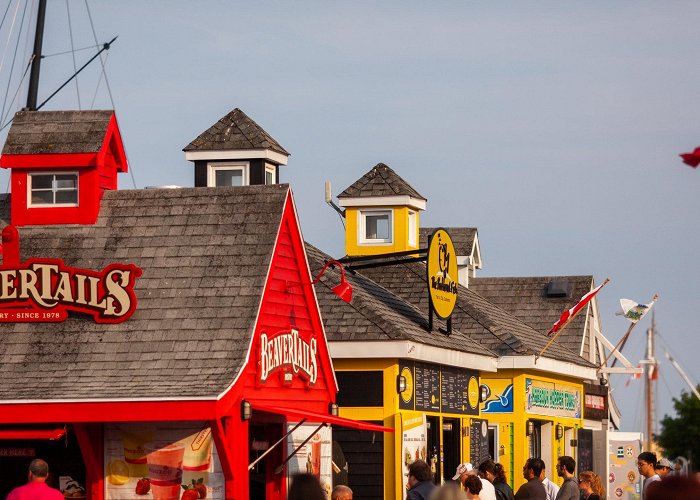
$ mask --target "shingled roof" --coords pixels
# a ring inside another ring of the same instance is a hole
[[[101,150],[111,118],[114,113],[110,110],[87,110],[85,111],[21,111],[16,113],[2,151],[2,155],[88,153],[97,152]]]
[[[564,311],[569,309],[594,287],[594,280],[592,275],[578,276],[503,277],[480,277],[470,279],[470,288],[493,303],[506,310],[542,334],[546,334]],[[580,353],[588,360],[590,337],[585,335],[586,341],[583,345],[586,322],[586,314],[578,314],[557,338],[557,342],[574,352]],[[547,285],[552,282],[568,283],[568,294],[556,297],[546,296]]]
[[[448,336],[442,333],[428,331],[428,320],[426,315],[413,305],[384,288],[360,273],[346,273],[346,278],[353,288],[352,304],[339,301],[330,289],[341,281],[339,271],[329,269],[315,287],[328,341],[358,341],[367,342],[393,340],[405,340],[446,349],[496,358],[496,354],[483,347],[462,332],[456,329]],[[331,257],[307,243],[306,247],[309,264],[312,274],[316,274]],[[436,322],[436,327],[445,325]]]
[[[64,323],[0,323],[0,400],[63,400],[189,398],[215,398],[228,388],[244,365],[289,188],[286,184],[237,188],[109,191],[104,194],[99,218],[95,226],[43,226],[19,228],[22,261],[34,257],[62,258],[68,266],[99,270],[111,263],[133,263],[144,270],[134,288],[139,303],[132,317],[121,324],[97,324],[87,317],[72,314]]]
[[[214,151],[237,150],[253,150],[268,149],[289,156],[288,152],[259,125],[238,108],[235,108],[208,129],[202,133],[183,149],[183,151]]]
[[[374,197],[381,197],[403,195],[426,201],[427,200],[405,181],[388,166],[380,162],[368,172],[338,195],[338,199],[345,198]]]
[[[537,355],[549,340],[544,334],[536,331],[523,322],[475,292],[460,285],[457,303],[452,316],[452,325],[480,345],[502,356],[525,355]],[[428,300],[425,264],[420,263],[407,264],[365,269],[361,272],[388,290],[417,307],[425,314],[428,310]],[[581,366],[593,368],[592,364],[559,343],[554,343],[542,357],[573,363]]]
[[[445,230],[449,233],[458,256],[467,256],[472,254],[474,243],[477,233],[477,228],[457,227],[446,227]],[[429,236],[438,228],[424,227],[419,228],[419,248],[427,248]]]

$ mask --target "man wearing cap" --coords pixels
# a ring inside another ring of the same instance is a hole
[[[659,476],[662,480],[669,476],[669,475],[673,469],[673,464],[666,458],[661,458],[657,463],[655,467],[655,471]]]
[[[22,486],[13,489],[7,497],[7,500],[64,500],[63,494],[57,490],[50,487],[46,484],[48,473],[48,465],[44,460],[38,459],[34,459],[30,464],[28,472],[28,483]]]
[[[459,482],[464,487],[464,482],[469,475],[477,475],[477,472],[471,463],[463,463],[458,466],[455,474],[452,479]],[[483,488],[479,494],[479,498],[483,500],[496,500],[495,488],[491,482],[486,479],[479,477]]]

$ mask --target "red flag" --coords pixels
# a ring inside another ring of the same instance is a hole
[[[700,147],[696,147],[692,153],[683,153],[679,155],[682,159],[684,164],[696,168],[700,165]]]
[[[589,292],[581,298],[579,302],[570,309],[566,311],[562,314],[560,318],[553,326],[550,330],[547,335],[549,336],[556,331],[569,320],[573,318],[600,290],[608,282],[607,278],[604,283]]]
[[[641,373],[635,373],[630,376],[630,377],[625,383],[625,387],[628,387],[630,384],[632,380],[639,379],[641,378]],[[636,368],[640,368],[642,366],[638,364]]]

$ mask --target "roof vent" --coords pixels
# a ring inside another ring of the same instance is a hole
[[[570,285],[568,281],[560,280],[555,280],[550,282],[546,285],[545,292],[545,296],[548,298],[559,298],[568,297],[570,293]]]

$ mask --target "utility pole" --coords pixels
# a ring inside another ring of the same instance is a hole
[[[33,53],[32,60],[26,109],[30,111],[35,111],[37,106],[37,101],[39,81],[41,56],[43,40],[44,24],[46,8],[46,0],[39,0]]]
[[[645,362],[646,366],[646,376],[645,380],[647,415],[646,450],[652,450],[653,436],[654,407],[653,400],[653,382],[657,377],[658,363],[654,356],[655,314],[652,310],[652,322],[651,326],[647,331],[647,335],[646,358]]]

